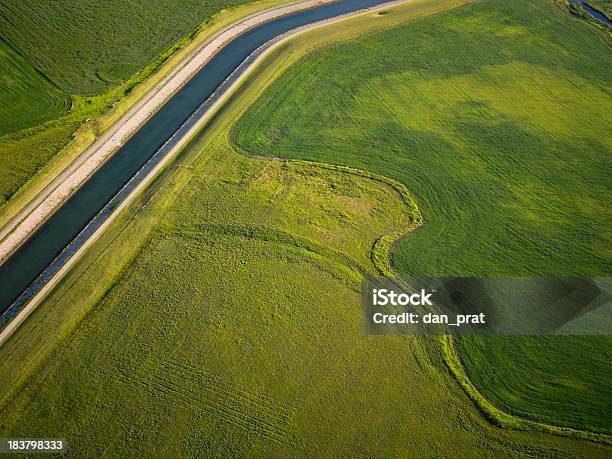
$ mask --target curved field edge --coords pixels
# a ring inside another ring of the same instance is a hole
[[[0,228],[4,226],[24,207],[33,199],[58,175],[131,109],[144,99],[150,91],[175,69],[197,48],[222,29],[250,15],[286,4],[286,0],[258,0],[249,3],[225,9],[204,20],[187,34],[169,46],[166,50],[125,81],[100,93],[87,96],[70,94],[71,108],[61,116],[36,126],[0,136],[0,156],[10,157],[10,162],[16,162],[15,152],[21,152],[25,159],[31,158],[34,151],[42,158],[33,164],[19,164],[17,178],[9,182],[5,180],[0,188]]]
[[[518,430],[529,430],[565,436],[582,440],[597,442],[612,446],[612,436],[604,434],[539,422],[519,417],[501,410],[484,396],[471,381],[464,367],[457,349],[454,337],[450,335],[443,335],[438,338],[443,359],[455,379],[483,414],[487,420],[500,427]],[[405,231],[383,236],[377,240],[372,249],[372,260],[379,272],[390,279],[401,280],[400,276],[394,271],[391,260],[394,246],[402,238],[409,237],[409,233],[419,227],[423,222],[417,207],[416,215],[420,216],[418,220]],[[401,190],[403,195],[412,201],[412,197],[404,185],[387,177],[380,176],[382,181],[393,183]]]
[[[155,252],[154,248],[161,244],[172,244],[178,241],[181,252],[188,247],[198,247],[204,241],[212,247],[219,241],[224,241],[221,245],[234,245],[234,241],[239,239],[249,246],[255,241],[261,241],[275,253],[295,253],[294,258],[311,265],[318,271],[325,273],[344,284],[357,295],[361,278],[367,273],[375,273],[367,256],[363,256],[361,262],[334,248],[317,243],[305,237],[273,228],[263,227],[252,224],[229,224],[219,218],[220,223],[208,223],[205,218],[200,224],[197,218],[192,221],[196,224],[177,222],[170,216],[165,219],[165,225],[158,225],[140,246],[137,252],[130,257],[130,261],[114,276],[112,284],[87,311],[79,321],[48,349],[47,355],[52,358],[42,358],[42,367],[35,366],[28,372],[23,372],[18,383],[13,386],[10,394],[6,393],[2,404],[4,409],[9,409],[9,404],[16,399],[14,410],[18,410],[23,396],[27,398],[31,389],[35,391],[40,378],[47,374],[47,359],[53,369],[53,363],[62,353],[54,353],[54,349],[71,349],[72,344],[85,336],[79,333],[79,329],[90,327],[98,315],[112,311],[114,307],[107,308],[107,300],[112,302],[113,298],[121,297],[124,291],[114,288],[124,280],[144,265],[135,263],[142,253]],[[404,204],[395,190],[384,183],[380,184],[370,177],[366,178],[345,169],[339,169],[332,167],[320,167],[311,164],[295,165],[286,165],[271,161],[261,161],[249,159],[235,152],[240,159],[240,164],[244,164],[248,161],[257,164],[254,169],[262,172],[264,179],[271,164],[282,173],[277,176],[283,181],[286,175],[282,174],[287,168],[295,174],[305,172],[301,180],[309,183],[319,175],[330,178],[333,184],[342,187],[347,179],[370,183],[373,188],[383,190],[387,205],[392,204],[402,211],[396,215],[408,216],[414,212],[414,208],[404,210]],[[372,230],[358,233],[372,235],[368,240],[373,240],[378,226]],[[376,218],[381,225],[388,225],[380,215]],[[406,224],[410,218],[401,218],[401,223]],[[363,255],[367,254],[367,246],[363,245]],[[185,206],[176,211],[180,213],[185,212]],[[7,418],[6,425],[10,426],[12,421]],[[367,262],[368,268],[359,266]],[[369,194],[362,197],[369,201]],[[28,410],[24,416],[33,413]],[[287,249],[277,250],[279,246]],[[310,186],[316,189],[316,183]],[[39,374],[39,368],[44,369]]]
[[[443,336],[440,341],[442,354],[446,364],[456,380],[483,414],[487,420],[500,427],[518,430],[528,430],[553,434],[611,445],[612,437],[606,434],[564,426],[558,426],[553,423],[536,421],[505,412],[490,401],[479,391],[469,378],[461,360],[455,343],[455,339],[451,336]],[[387,276],[398,278],[390,262],[393,256],[392,248],[411,231],[384,236],[379,239],[373,247],[372,258],[379,272]],[[247,148],[237,140],[237,127],[234,123],[231,133],[231,139],[234,147],[254,157],[260,157],[259,152],[249,152]],[[328,167],[330,165],[313,161],[306,161]],[[380,180],[395,180],[379,175]],[[413,230],[421,224],[420,211],[418,224],[410,230]],[[277,160],[290,161],[295,160],[284,158],[276,158]],[[403,187],[403,183],[395,182],[399,185]],[[406,190],[406,194],[410,197],[410,193]]]
[[[488,400],[475,386],[470,379],[463,365],[453,335],[441,335],[439,340],[443,358],[453,376],[487,419],[492,423],[500,427],[518,430],[529,430],[559,435],[612,445],[612,436],[600,433],[566,427],[530,420],[505,412]],[[391,234],[382,235],[373,245],[371,253],[371,259],[374,265],[383,276],[400,281],[401,277],[393,270],[392,259],[394,246],[405,237],[409,237],[411,232],[416,230],[424,223],[423,218],[412,195],[403,184],[383,175],[338,165],[295,160],[299,164],[313,164],[323,168],[330,168],[338,170],[348,170],[355,174],[375,179],[392,187],[400,194],[408,209],[411,209],[409,223],[405,229]]]
[[[440,339],[444,360],[457,381],[478,407],[490,422],[501,427],[522,430],[530,430],[566,436],[583,440],[597,442],[608,445],[612,445],[612,436],[604,434],[554,425],[530,420],[507,413],[497,407],[481,394],[469,378],[463,365],[453,337],[449,335],[443,335]]]
[[[178,174],[180,169],[170,166],[164,169],[151,185],[144,190],[138,202],[132,203],[112,226],[115,230],[107,231],[86,254],[86,260],[79,261],[42,304],[15,333],[11,338],[13,342],[24,339],[28,323],[33,321],[47,303],[60,301],[64,298],[72,298],[73,307],[67,312],[65,317],[46,317],[50,329],[44,333],[50,333],[55,337],[43,339],[29,371],[21,371],[16,381],[19,388],[27,379],[28,375],[35,371],[58,345],[69,337],[83,320],[119,281],[150,240],[153,224],[143,216],[139,219],[134,219],[141,214],[150,200],[157,199],[162,215],[173,202],[176,195],[188,185],[187,176]],[[289,43],[274,51],[236,91],[228,104],[239,105],[238,112],[243,112],[250,101],[243,102],[239,94],[249,91],[253,80],[260,80],[259,69],[264,68],[271,78],[255,83],[260,86],[256,91],[261,92],[280,68],[268,68],[267,64],[272,62],[284,69],[311,49],[315,49],[327,43],[331,44],[340,39],[350,39],[350,33],[363,33],[362,29],[378,29],[387,25],[373,23],[368,20],[374,16],[380,21],[396,23],[396,18],[375,14],[371,16],[352,18],[350,22],[357,27],[352,32],[340,25],[326,25],[325,30],[334,32],[317,38],[314,42],[309,40],[311,33],[291,39]],[[208,25],[214,29],[201,32],[204,36],[179,51],[168,64],[168,72],[198,45],[220,29],[241,18],[267,7],[284,4],[284,0],[263,0],[227,11],[221,12],[218,24]],[[70,287],[84,277],[88,267],[97,262],[109,249],[114,241],[125,236],[130,242],[125,245],[130,249],[112,253],[113,262],[100,267],[100,278],[106,281],[92,284],[85,299],[76,300],[78,293],[70,292]],[[428,5],[429,0],[418,0],[408,4],[394,7],[395,10],[405,10],[405,17],[413,17],[412,6],[422,4],[425,15],[445,10],[446,6]],[[224,122],[233,123],[240,115],[232,114],[229,121],[223,107],[204,128],[202,132],[211,132]],[[187,163],[189,170],[202,154],[193,154],[194,148],[188,145],[174,162],[181,164]],[[166,74],[159,71],[126,98],[134,97],[137,91],[146,92]],[[123,114],[113,109],[103,118],[109,126]],[[465,3],[452,0],[437,3],[449,3],[454,7]],[[77,300],[90,305],[85,309],[77,307]],[[288,50],[290,55],[281,60],[277,58]],[[160,197],[162,184],[169,189]],[[3,399],[11,398],[9,392],[5,392]],[[59,330],[59,334],[54,334],[53,325]],[[153,220],[158,223],[160,218],[152,215]],[[6,213],[1,213],[0,224]],[[177,183],[170,182],[181,176]],[[371,175],[365,170],[362,176]],[[332,164],[326,169],[336,169]],[[20,353],[16,347],[12,353]],[[295,46],[295,42],[300,42],[300,46]],[[80,148],[85,149],[89,143]],[[139,102],[135,99],[132,104]],[[346,172],[345,168],[338,168]]]
[[[530,430],[560,435],[612,445],[612,436],[578,429],[552,425],[523,418],[504,412],[487,399],[476,387],[469,378],[463,365],[453,335],[444,335],[439,338],[443,359],[456,380],[488,420],[499,427],[521,430]],[[383,235],[375,241],[371,253],[371,260],[379,272],[390,279],[401,280],[400,276],[394,271],[391,261],[395,244],[415,230],[423,224],[423,218],[412,195],[403,184],[385,176],[367,171],[355,169],[343,166],[297,160],[293,161],[287,160],[300,164],[312,164],[322,168],[350,171],[355,174],[378,180],[394,188],[402,198],[410,212],[409,225],[403,230],[390,234]]]
[[[464,368],[452,335],[442,335],[440,339],[440,347],[444,361],[456,380],[479,409],[490,422],[500,427],[518,430],[529,430],[560,435],[612,445],[612,437],[608,435],[533,421],[504,412],[482,395],[471,381]],[[408,225],[403,229],[393,233],[382,235],[373,244],[371,252],[371,259],[378,272],[391,279],[400,280],[400,276],[394,271],[392,264],[393,248],[401,240],[424,223],[423,218],[412,195],[405,185],[389,177],[374,173],[370,171],[357,169],[346,166],[300,160],[290,160],[283,158],[273,158],[272,160],[286,161],[294,164],[309,165],[319,168],[349,172],[356,175],[376,180],[395,189],[410,211]],[[249,153],[235,143],[232,138],[232,145],[236,151],[240,151],[250,156],[263,160],[270,160],[270,157],[262,157]]]

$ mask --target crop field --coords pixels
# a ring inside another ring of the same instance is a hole
[[[67,0],[44,2],[36,0],[1,0],[0,7],[4,13],[0,15],[0,29],[5,40],[26,56],[52,81],[65,91],[74,94],[89,94],[98,93],[127,79],[167,49],[171,44],[190,32],[205,19],[221,9],[246,2],[243,0],[191,0],[183,1],[171,0],[151,2],[144,0],[133,0],[120,2],[88,0],[81,1]]]
[[[247,5],[245,1],[178,2],[171,0],[150,3],[138,0],[121,2],[71,1],[51,2],[0,0],[0,64],[2,83],[0,91],[0,224],[4,223],[34,196],[36,191],[44,187],[46,178],[58,173],[70,160],[81,152],[126,111],[172,67],[166,64],[175,64],[211,33],[241,17],[276,4],[279,0],[264,0]]]
[[[360,333],[359,284],[363,274],[376,272],[370,260],[373,241],[382,235],[410,229],[415,210],[394,187],[371,176],[317,165],[250,158],[234,151],[228,141],[228,125],[268,78],[263,74],[235,100],[179,161],[157,182],[83,260],[27,323],[0,351],[0,435],[61,435],[70,440],[71,451],[79,455],[191,455],[205,450],[210,455],[318,456],[367,454],[398,457],[408,449],[451,455],[555,455],[561,452],[604,457],[605,447],[556,436],[499,429],[487,424],[443,366],[435,339],[414,340],[403,337],[365,337]],[[132,260],[118,272],[112,271],[125,256]],[[110,289],[99,282],[111,273]],[[6,362],[21,360],[19,368]],[[144,236],[145,244],[133,243]]]
[[[18,54],[0,39],[0,135],[36,125],[41,122],[58,116],[68,108],[69,98],[37,72],[23,57]]]
[[[275,73],[275,64],[287,61],[288,46],[255,75],[189,149],[139,199],[96,244],[0,351],[0,435],[61,435],[74,455],[192,455],[206,451],[208,455],[320,456],[325,455],[403,456],[408,451],[426,451],[433,455],[494,457],[574,455],[605,458],[609,450],[601,445],[545,434],[498,429],[485,421],[443,365],[437,340],[363,336],[360,331],[359,282],[364,274],[376,272],[371,260],[374,241],[381,236],[411,229],[416,210],[392,182],[374,174],[304,163],[251,158],[233,150],[228,136],[232,124]],[[355,20],[334,29],[347,37],[371,25]],[[384,16],[383,22],[410,18],[417,7],[407,6]],[[415,4],[448,7],[455,2],[443,0],[418,0]],[[333,33],[326,29],[315,36],[324,40]]]
[[[18,53],[3,40],[4,32],[0,36],[0,207],[13,196],[22,185],[70,140],[70,135],[78,126],[72,121],[67,121],[60,126],[56,123],[47,123],[46,128],[41,129],[40,125],[59,117],[67,111],[70,105],[70,98],[47,79],[32,66],[29,61]]]
[[[305,159],[366,169],[400,181],[413,193],[425,223],[416,233],[404,238],[393,253],[394,267],[404,276],[609,275],[612,264],[610,153],[612,147],[610,75],[612,70],[609,36],[549,2],[488,0],[310,54],[278,78],[237,123],[231,136],[239,147],[256,155]],[[458,345],[468,373],[484,396],[511,413],[554,424],[610,433],[612,388],[609,338],[572,338],[534,339],[506,338],[497,340],[461,339]]]
[[[529,419],[549,420],[567,426],[578,426],[587,430],[611,434],[610,421],[610,399],[612,395],[610,387],[609,367],[612,360],[612,337],[581,338],[577,337],[523,338],[504,337],[500,338],[472,338],[460,341],[462,361],[467,368],[471,379],[498,407]],[[500,375],[499,368],[506,370]]]

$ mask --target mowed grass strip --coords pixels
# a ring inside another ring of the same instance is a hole
[[[610,154],[612,148],[610,75],[612,67],[609,38],[603,32],[577,20],[551,2],[509,2],[489,0],[310,54],[276,80],[236,125],[232,136],[239,147],[258,155],[306,159],[367,169],[400,181],[414,194],[426,224],[399,243],[393,255],[394,267],[404,276],[462,275],[467,276],[569,276],[610,274],[612,255]],[[540,421],[609,433],[612,393],[609,338],[521,339],[509,338],[501,340],[462,339],[458,344],[469,373],[483,394],[505,410]]]

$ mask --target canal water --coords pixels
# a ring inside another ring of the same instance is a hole
[[[569,4],[580,4],[583,9],[588,13],[595,19],[607,25],[612,26],[612,22],[606,15],[594,8],[585,1],[583,0],[569,0]]]
[[[261,25],[239,36],[225,46],[180,90],[110,159],[17,251],[0,267],[0,314],[4,313],[86,226],[181,126],[232,72],[244,60],[260,46],[275,37],[298,27],[387,2],[390,0],[342,0],[333,3],[285,16]],[[0,322],[0,326],[10,318],[6,313]],[[15,306],[11,308],[10,317],[17,313]]]

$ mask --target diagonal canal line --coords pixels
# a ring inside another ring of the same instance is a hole
[[[234,38],[225,37],[210,57],[210,49],[189,69],[188,73],[194,75],[186,82],[181,82],[182,88],[168,99],[129,139],[121,141],[122,145],[108,159],[99,155],[87,161],[74,177],[64,181],[59,192],[53,192],[53,199],[71,196],[64,204],[52,211],[52,215],[21,245],[10,257],[0,264],[0,315],[9,308],[20,295],[69,244],[89,222],[138,171],[220,85],[257,47],[282,34],[300,27],[383,3],[386,0],[306,0],[296,5],[309,5],[304,9],[285,15],[286,9],[279,9],[283,14],[264,22],[257,26],[230,35]],[[20,236],[16,234],[0,242],[0,257]],[[44,207],[36,210],[35,220],[50,207],[47,202]],[[98,170],[88,178],[83,177],[94,169]],[[32,222],[30,218],[23,230],[27,231]],[[115,145],[121,139],[110,139]],[[200,62],[202,57],[206,60],[206,64]],[[78,191],[71,190],[76,184]]]
[[[380,0],[371,6],[304,25],[285,32],[269,40],[257,48],[233,70],[229,76],[219,85],[212,95],[193,112],[189,117],[137,172],[89,222],[81,231],[23,292],[0,317],[0,347],[4,343],[93,243],[116,218],[161,171],[193,138],[231,95],[256,66],[262,60],[273,50],[285,41],[307,31],[363,14],[409,2],[413,0]]]

